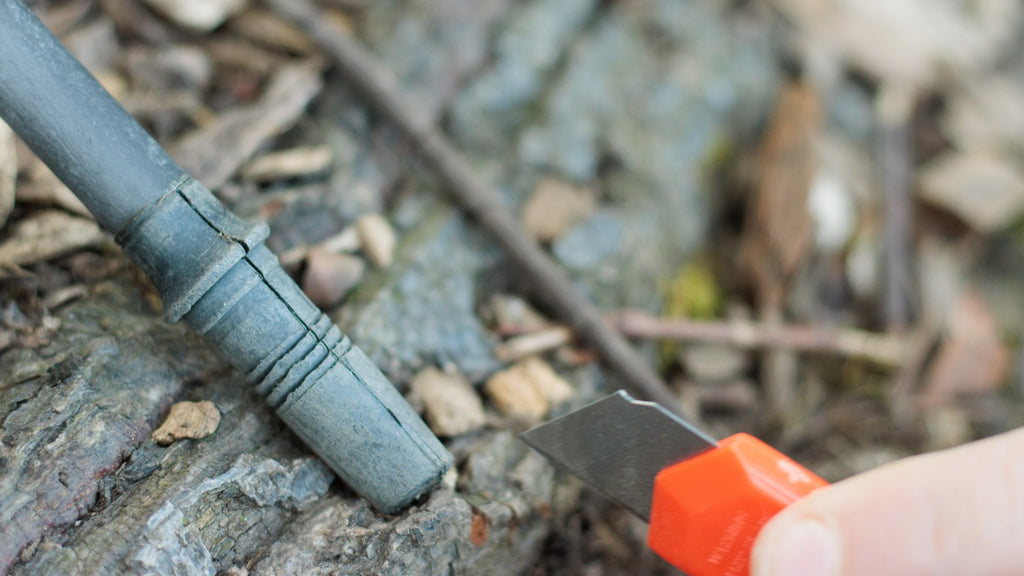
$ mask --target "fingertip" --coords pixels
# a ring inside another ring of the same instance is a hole
[[[794,512],[788,512],[776,517],[762,530],[752,553],[752,576],[840,576],[840,537],[834,526],[827,520]]]
[[[952,450],[902,460],[820,490],[786,508],[764,527],[752,551],[751,572],[752,576],[800,576],[808,574],[859,576],[886,574],[917,576],[940,574],[973,574],[979,576],[1024,574],[1024,557],[1020,553],[1020,543],[1024,537],[1024,467],[1016,456],[1024,451],[1024,429]]]

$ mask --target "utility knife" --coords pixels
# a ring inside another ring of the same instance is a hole
[[[765,443],[743,432],[717,442],[682,418],[656,403],[636,400],[623,390],[522,433],[519,437],[543,455],[649,523],[648,546],[662,558],[692,576],[748,576],[752,544],[763,525],[786,506],[828,483]]]

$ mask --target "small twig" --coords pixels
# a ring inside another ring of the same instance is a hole
[[[529,356],[543,353],[570,343],[573,337],[572,331],[563,326],[547,327],[539,331],[520,335],[507,340],[495,348],[495,357],[504,362],[513,362]]]
[[[330,25],[330,20],[321,9],[306,0],[265,0],[275,11],[296,23],[333,59],[343,74],[362,94],[367,104],[373,106],[404,132],[429,167],[440,176],[449,195],[485,228],[514,261],[530,276],[538,290],[538,294],[581,338],[595,349],[606,364],[623,378],[625,385],[639,395],[676,410],[677,401],[663,381],[620,335],[606,325],[597,309],[580,295],[565,272],[528,236],[495,192],[484,183],[417,105],[402,94],[398,82],[356,41]]]
[[[879,129],[878,162],[880,169],[880,178],[885,198],[885,256],[886,268],[884,301],[886,322],[889,329],[904,329],[909,323],[912,292],[910,249],[912,224],[911,177],[911,146],[909,124],[913,103],[913,91],[904,87],[884,86],[878,101]]]
[[[673,318],[661,318],[637,311],[625,311],[608,321],[627,337],[649,340],[668,340],[693,343],[714,344],[744,349],[763,349],[835,355],[866,360],[885,367],[904,368],[917,357],[912,353],[919,347],[912,338],[847,328],[837,329],[758,323],[750,321],[703,321]],[[544,353],[572,342],[572,332],[564,327],[554,326],[512,337],[497,347],[495,355],[503,361],[510,362],[532,355]]]
[[[717,344],[747,349],[784,349],[799,352],[825,353],[867,360],[884,366],[897,367],[902,365],[908,353],[909,344],[906,338],[854,329],[832,329],[778,324],[768,325],[747,321],[703,321],[657,318],[642,312],[629,311],[621,313],[617,320],[617,326],[624,335],[634,338],[668,340]]]

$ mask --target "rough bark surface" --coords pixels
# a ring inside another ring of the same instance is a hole
[[[333,475],[281,425],[259,397],[225,364],[207,353],[200,340],[181,327],[167,325],[143,304],[139,293],[127,280],[98,285],[87,299],[69,306],[58,316],[65,323],[58,339],[38,352],[5,355],[4,378],[3,442],[0,481],[3,568],[16,574],[121,573],[150,574],[213,574],[237,566],[256,567],[260,573],[428,574],[530,564],[546,534],[542,503],[549,502],[555,476],[549,466],[505,431],[486,432],[453,449],[465,464],[457,493],[453,482],[399,517],[381,517],[342,486],[330,491]],[[200,441],[183,440],[162,448],[148,436],[174,399],[207,397],[224,413],[218,432]]]

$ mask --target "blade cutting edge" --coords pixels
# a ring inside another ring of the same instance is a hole
[[[524,432],[520,436],[526,443],[564,469],[645,520],[649,519],[655,477],[662,469],[717,446],[715,441],[689,423],[655,403],[637,400],[621,390],[584,407]]]

